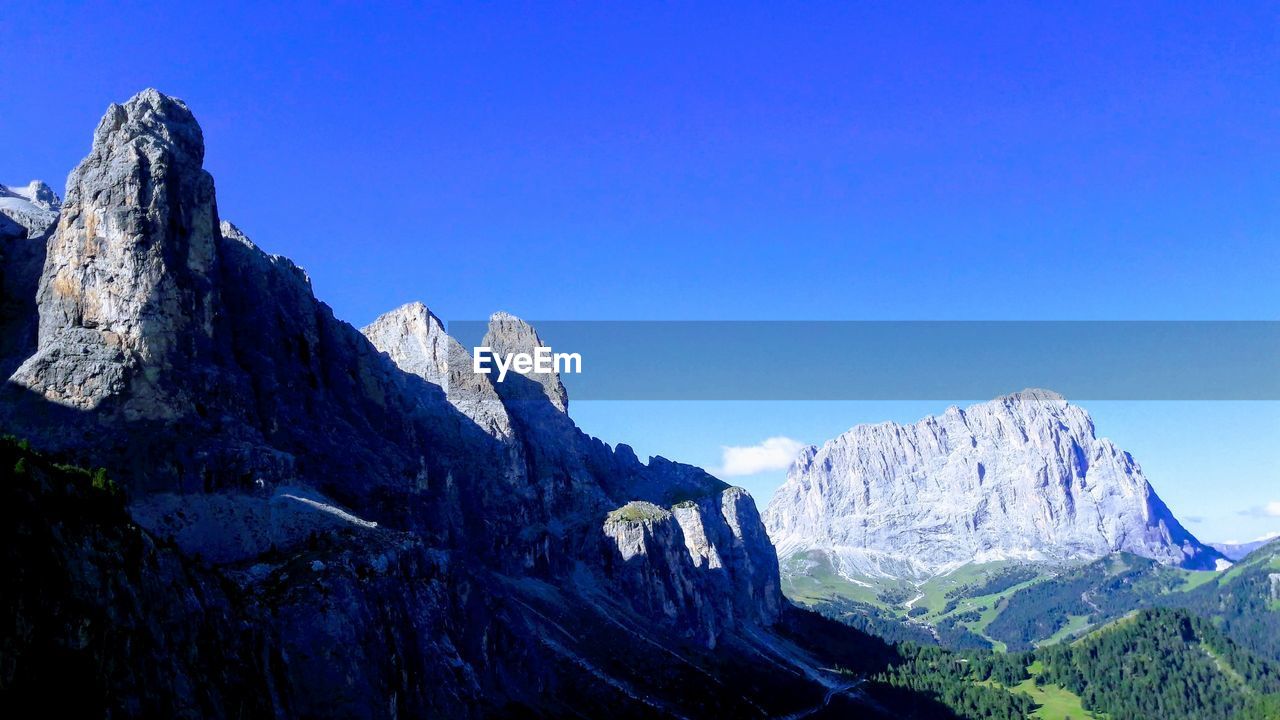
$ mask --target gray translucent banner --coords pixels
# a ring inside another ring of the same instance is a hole
[[[1026,388],[1047,388],[1077,400],[1280,400],[1280,321],[531,321],[546,347],[582,356],[581,373],[561,376],[572,400],[925,400],[991,397]],[[488,321],[452,321],[446,327],[469,351],[482,344]]]

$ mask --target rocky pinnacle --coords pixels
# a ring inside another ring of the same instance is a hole
[[[184,102],[147,89],[121,105],[111,104],[95,131],[91,152],[70,175],[58,227],[50,242],[38,293],[39,315],[38,352],[15,373],[14,381],[39,392],[49,400],[84,409],[95,408],[105,397],[131,387],[129,410],[137,416],[163,415],[168,409],[170,388],[166,388],[162,370],[189,362],[212,341],[219,297],[214,282],[218,221],[212,177],[202,169],[204,150],[201,130]]]

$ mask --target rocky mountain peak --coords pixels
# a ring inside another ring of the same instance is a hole
[[[148,156],[167,155],[175,161],[201,166],[204,158],[204,142],[202,130],[188,106],[181,100],[149,88],[138,93],[123,104],[111,104],[95,129],[92,152],[87,160],[92,160],[95,156],[109,158],[119,152],[128,152],[128,148],[153,150]],[[69,182],[69,200],[71,186]]]
[[[40,209],[57,213],[61,207],[61,201],[51,187],[41,180],[33,180],[25,185],[0,185],[0,197],[20,198]]]
[[[55,212],[61,210],[61,200],[49,185],[39,180],[33,180],[20,192],[39,207]]]
[[[545,345],[532,326],[519,318],[504,312],[497,312],[491,316],[483,344],[491,348],[494,352],[504,355],[512,353],[533,353],[536,347]],[[561,412],[568,412],[568,395],[557,372],[545,373],[533,373],[513,378],[509,375],[507,381],[498,385],[500,390],[508,399],[526,401],[535,400],[542,396]],[[536,385],[536,389],[529,386]]]
[[[1210,569],[1221,556],[1188,533],[1159,498],[1132,457],[1095,432],[1093,420],[1084,409],[1047,390],[1028,390],[962,409],[956,407],[908,426],[889,423],[862,425],[798,457],[764,515],[772,537],[783,557],[814,551],[827,553],[844,573],[870,576],[927,577],[967,563],[1013,559],[1047,562],[1093,559],[1114,551],[1126,551],[1166,563]]]
[[[0,236],[14,237],[23,235],[43,241],[46,233],[56,224],[62,203],[50,187],[42,181],[34,180],[23,186],[10,186],[0,185],[0,222],[7,226],[17,225],[21,230],[12,229],[7,231],[0,229]]]
[[[201,167],[204,149],[200,127],[184,102],[147,89],[122,105],[111,104],[98,126],[90,153],[70,175],[59,225],[50,241],[37,296],[39,311],[38,352],[15,373],[13,380],[50,400],[86,410],[127,385],[133,387],[127,412],[140,416],[163,416],[172,409],[172,389],[162,376],[169,369],[190,363],[211,344],[219,304],[215,275],[219,227],[212,179]],[[133,371],[144,363],[153,369],[145,374]],[[86,357],[92,370],[86,374]]]
[[[448,355],[450,339],[440,321],[422,302],[412,302],[383,314],[361,330],[378,349],[389,354],[400,368],[413,373],[442,388],[447,388],[449,370]]]
[[[488,377],[473,372],[470,353],[446,332],[442,322],[422,302],[412,302],[381,315],[361,331],[378,350],[387,354],[400,369],[418,376],[443,390],[449,402],[493,437],[508,440],[512,438],[511,421],[497,391]]]

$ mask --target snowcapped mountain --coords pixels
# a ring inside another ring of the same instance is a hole
[[[27,230],[31,236],[39,236],[56,222],[61,206],[60,200],[48,185],[40,181],[33,181],[24,186],[12,186],[0,185],[0,223],[10,219]]]
[[[24,186],[0,186],[0,263],[4,264],[0,277],[0,327],[5,331],[0,334],[0,378],[7,378],[21,358],[33,350],[37,332],[35,296],[45,257],[45,246],[57,223],[62,203],[45,182],[33,181]]]
[[[1098,437],[1088,412],[1050,391],[1028,390],[962,409],[955,407],[911,425],[888,423],[858,426],[819,447],[807,447],[794,462],[763,518],[782,559],[813,551],[823,552],[842,576],[924,578],[970,563],[1012,560],[1055,562],[1093,559],[1117,551],[1126,551],[1168,564],[1209,569],[1223,560],[1218,552],[1204,545],[1182,526],[1153,490],[1136,461],[1106,438]]]

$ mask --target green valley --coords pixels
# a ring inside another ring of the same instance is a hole
[[[987,648],[1011,652],[1023,652],[1077,638],[1118,618],[1146,608],[1182,608],[1213,622],[1235,641],[1266,657],[1280,657],[1280,579],[1280,542],[1272,542],[1224,571],[1193,571],[1170,567],[1122,552],[1082,565],[1061,567],[1005,562],[966,566],[920,582],[888,578],[842,577],[820,551],[790,559],[783,567],[783,590],[793,601],[890,640],[932,643],[955,649]]]

